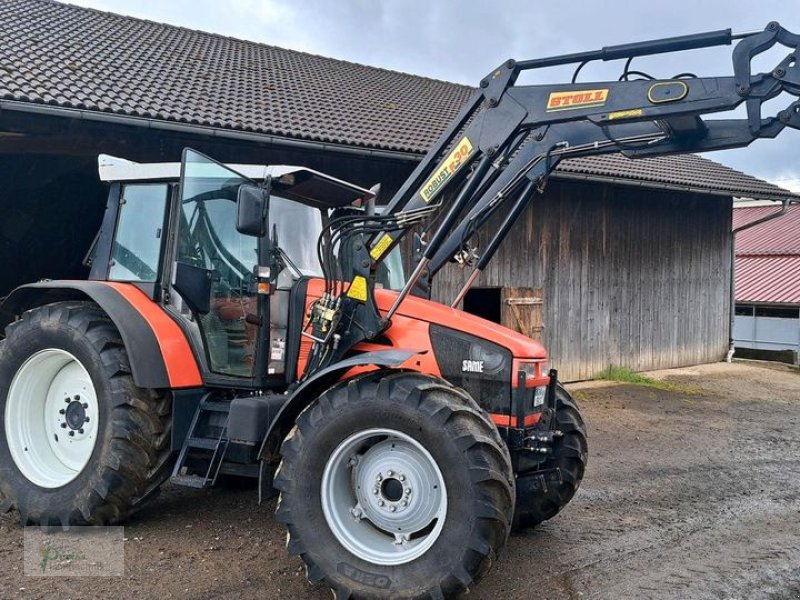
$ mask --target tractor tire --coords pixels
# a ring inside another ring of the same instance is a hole
[[[0,495],[17,508],[23,525],[38,524],[47,526],[98,525],[120,522],[154,496],[170,471],[170,399],[166,393],[136,387],[131,376],[127,352],[116,327],[98,306],[89,302],[58,302],[31,310],[6,328],[7,337],[0,346],[0,415],[5,415],[0,433]]]
[[[507,539],[513,514],[515,488],[509,453],[495,426],[467,394],[440,379],[410,372],[377,371],[334,385],[303,411],[281,447],[282,461],[275,475],[275,486],[280,492],[276,515],[288,528],[287,546],[290,554],[302,556],[310,583],[326,582],[337,598],[442,598],[465,592],[489,570]]]
[[[563,437],[557,438],[553,444],[553,452],[545,462],[540,465],[540,469],[560,468],[562,483],[549,485],[546,491],[542,493],[524,495],[518,492],[514,520],[514,530],[534,527],[544,521],[552,518],[562,510],[571,500],[577,491],[583,478],[588,458],[588,449],[586,427],[576,403],[565,389],[559,383],[556,393],[557,406],[556,417],[556,428],[563,433]]]

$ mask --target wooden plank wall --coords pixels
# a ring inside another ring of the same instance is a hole
[[[601,184],[556,181],[531,205],[476,285],[482,287],[518,287],[543,288],[543,338],[552,362],[566,382],[590,378],[610,365],[620,365],[639,371],[713,362],[724,358],[728,343],[731,223],[732,198],[679,192],[658,191]],[[435,280],[434,298],[449,304],[466,277],[456,265],[448,265]],[[496,230],[496,221],[486,230]]]

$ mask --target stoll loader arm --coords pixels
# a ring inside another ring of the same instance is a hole
[[[473,267],[469,279],[451,305],[456,306],[490,260],[531,199],[543,189],[552,171],[561,159],[619,152],[630,158],[745,147],[758,138],[773,138],[786,127],[800,129],[800,100],[789,98],[787,107],[774,116],[762,115],[762,105],[782,93],[800,98],[800,37],[771,21],[763,31],[734,34],[730,29],[616,46],[562,56],[517,62],[509,60],[490,73],[381,214],[364,214],[331,221],[328,239],[320,238],[319,248],[327,282],[326,293],[313,309],[309,330],[315,342],[305,376],[346,355],[356,343],[379,336],[408,294],[428,295],[431,277],[454,258]],[[699,77],[687,72],[662,80],[630,68],[636,57],[733,44],[733,76]],[[411,227],[430,217],[446,203],[450,206],[434,220],[425,245],[417,238],[414,269],[389,311],[380,315],[373,297],[375,273],[390,250],[394,248]],[[517,77],[524,71],[567,64],[577,64],[571,83],[516,86]],[[619,81],[580,83],[576,81],[583,66],[591,61],[626,60]],[[496,212],[505,216],[481,254],[468,249],[469,238]],[[752,60],[778,43],[790,51],[770,73],[751,73]],[[746,118],[704,120],[703,116],[734,109],[745,103]],[[341,249],[338,262],[333,253],[336,245]],[[349,273],[341,267],[344,260],[350,266]]]

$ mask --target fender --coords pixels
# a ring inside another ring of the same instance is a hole
[[[176,388],[199,387],[203,384],[196,360],[185,336],[178,326],[163,309],[132,284],[94,281],[48,281],[18,287],[5,299],[0,307],[0,331],[17,316],[28,310],[54,302],[69,300],[91,300],[101,307],[118,329],[128,353],[134,383],[140,388]]]
[[[270,452],[268,441],[274,432],[285,431],[285,426],[292,424],[300,413],[321,393],[341,377],[345,373],[355,367],[371,365],[382,367],[397,367],[413,356],[422,353],[417,350],[394,349],[366,352],[343,360],[333,364],[319,371],[300,385],[291,395],[289,399],[283,406],[269,426],[263,441],[259,455],[259,460],[269,458]]]

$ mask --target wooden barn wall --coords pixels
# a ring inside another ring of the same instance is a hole
[[[553,365],[567,381],[591,378],[610,365],[626,366],[637,371],[684,366],[721,360],[727,350],[729,314],[731,199],[717,196],[657,191],[589,183],[553,182],[545,195],[534,202],[501,247],[475,287],[526,287],[543,289],[543,338]],[[441,271],[434,284],[434,298],[449,303],[465,279],[465,272],[452,264]],[[497,221],[486,229],[496,230]],[[482,233],[482,247],[488,241]]]

